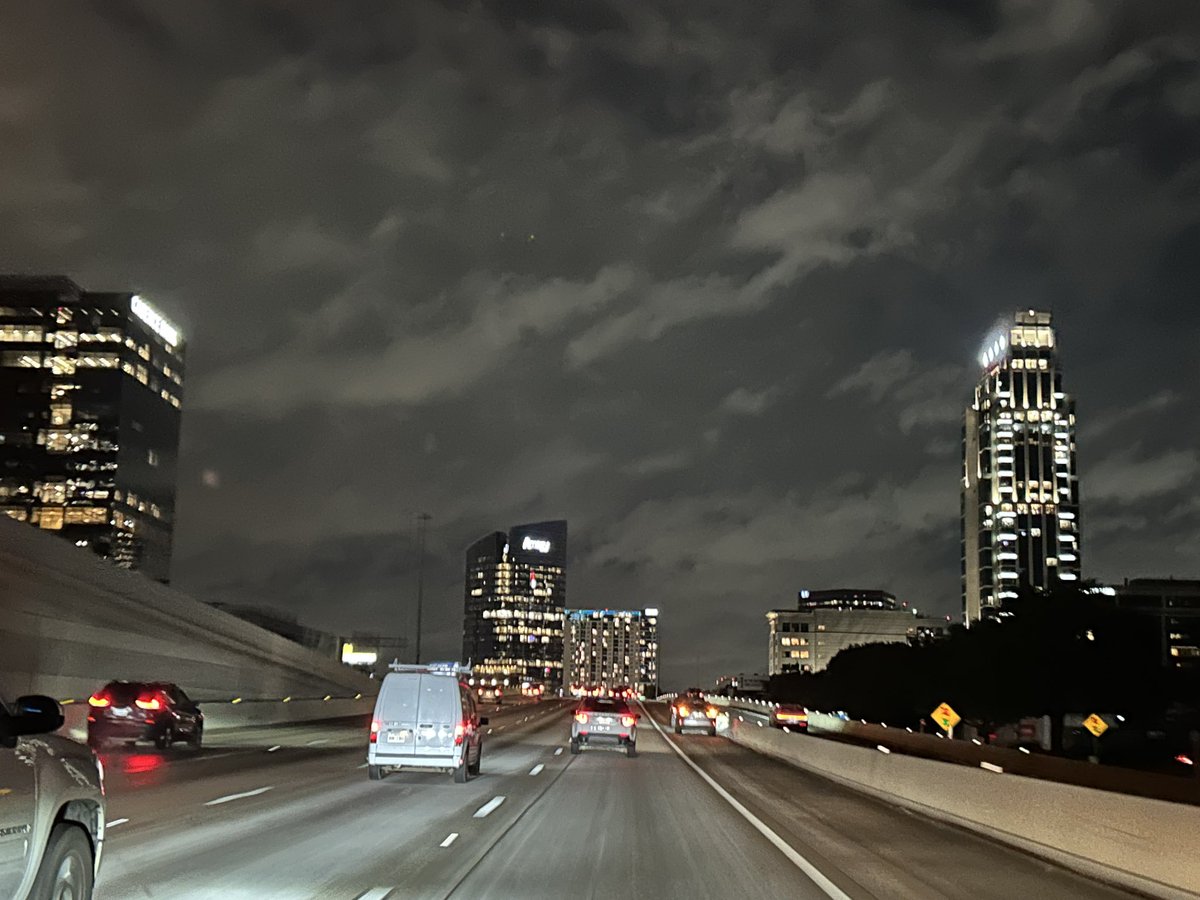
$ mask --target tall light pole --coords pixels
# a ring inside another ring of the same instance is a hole
[[[432,516],[425,512],[417,514],[418,548],[417,605],[415,645],[415,663],[419,664],[421,656],[422,622],[423,604],[423,574],[425,550],[426,525]]]

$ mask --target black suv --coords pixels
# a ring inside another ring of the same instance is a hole
[[[110,741],[124,741],[131,745],[138,741],[151,741],[160,749],[167,749],[173,742],[182,741],[198,750],[202,742],[204,719],[199,707],[177,685],[166,682],[138,682],[112,681],[89,698],[88,743],[97,751]]]

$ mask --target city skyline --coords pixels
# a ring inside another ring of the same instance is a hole
[[[566,4],[513,4],[465,17],[447,5],[416,0],[359,17],[337,7],[277,9],[267,20],[241,5],[222,5],[200,24],[172,7],[14,5],[0,34],[8,117],[0,135],[0,239],[5,270],[68,274],[83,286],[139,292],[188,337],[188,387],[180,451],[173,584],[197,597],[276,605],[325,630],[412,634],[417,562],[411,514],[429,511],[423,655],[449,659],[461,652],[462,547],[501,524],[558,515],[572,522],[572,602],[592,606],[617,597],[663,609],[664,683],[694,682],[697,658],[717,673],[761,667],[763,610],[791,604],[800,585],[874,584],[939,615],[960,613],[960,431],[980,338],[997,316],[1021,307],[1052,311],[1078,412],[1086,575],[1107,583],[1140,576],[1196,577],[1200,429],[1194,361],[1200,245],[1194,202],[1199,141],[1192,56],[1180,26],[1198,15],[1194,4],[1077,5],[1078,20],[1064,28],[1055,4],[897,4],[877,16],[783,4],[758,12],[733,4],[669,14],[644,4],[603,5],[590,18]],[[83,58],[96,60],[114,80],[78,77]]]

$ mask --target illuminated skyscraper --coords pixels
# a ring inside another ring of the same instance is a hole
[[[163,582],[168,581],[172,544],[183,373],[183,342],[179,331],[139,295],[86,292],[66,277],[0,276],[0,513],[58,534],[115,562]]]
[[[611,689],[628,686],[649,697],[658,696],[658,611],[655,607],[642,610],[571,610],[567,612],[565,634],[565,682],[573,691],[582,691],[593,688]]]
[[[562,685],[563,645],[563,624],[566,594],[567,523],[563,520],[515,526],[509,533],[495,532],[474,543],[466,552],[463,660],[472,664],[476,676],[504,677],[515,683],[526,681],[544,682],[553,691]]]
[[[995,612],[1022,587],[1048,591],[1061,583],[1077,584],[1080,578],[1079,491],[1076,460],[1076,425],[1073,399],[1064,392],[1057,351],[1057,338],[1048,312],[1025,310],[998,325],[988,340],[979,359],[984,371],[965,414],[963,443],[962,516],[962,569],[964,616],[967,625]]]

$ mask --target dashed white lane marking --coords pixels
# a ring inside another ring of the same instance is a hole
[[[275,745],[268,748],[266,752],[275,752],[281,749],[281,745]]]
[[[545,768],[544,764],[539,763],[532,768],[529,774],[532,776],[536,776]]]
[[[389,887],[376,887],[359,896],[356,900],[383,900],[390,895],[393,888]]]
[[[450,834],[438,845],[442,848],[447,848],[451,846],[459,836],[459,833],[455,832]]]
[[[109,828],[124,824],[130,821],[128,818],[119,818],[110,821],[106,823],[106,827]]]
[[[307,742],[307,746],[311,746],[326,743],[328,739],[316,739]]]
[[[481,807],[474,813],[474,818],[483,818],[488,816],[504,802],[506,798],[503,796],[497,796]]]
[[[760,820],[681,750],[675,742],[669,739],[657,721],[646,712],[653,726],[660,736],[689,767],[693,770],[752,826],[783,854],[832,900],[851,900],[850,896],[843,891],[825,875],[766,824]]]
[[[559,747],[555,749],[554,754],[556,756],[560,756],[563,751],[563,747]]]
[[[203,805],[210,806],[214,806],[241,799],[252,797],[262,794],[271,790],[273,786],[268,786],[249,791],[225,796],[207,802]]]

